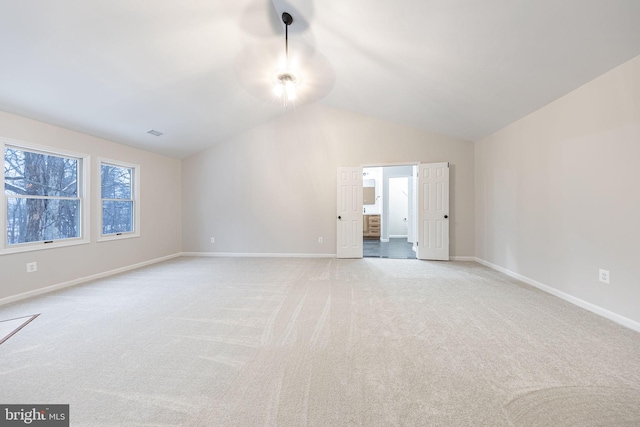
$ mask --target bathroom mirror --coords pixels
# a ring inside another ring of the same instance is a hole
[[[363,179],[363,205],[371,205],[375,204],[375,179]]]

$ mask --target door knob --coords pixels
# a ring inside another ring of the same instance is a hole
[[[341,220],[341,216],[338,216],[338,219]]]
[[[448,217],[448,215],[444,215],[444,218],[447,219]]]

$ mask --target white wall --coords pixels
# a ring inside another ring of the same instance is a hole
[[[632,60],[476,144],[475,150],[476,196],[475,209],[476,255],[481,259],[632,320],[640,323],[640,189],[640,56]],[[598,281],[598,268],[611,270],[611,284],[605,285]]]
[[[181,249],[181,172],[180,160],[165,157],[87,135],[7,113],[0,112],[0,135],[6,138],[91,155],[91,194],[99,196],[99,174],[97,162],[97,156],[140,165],[141,237],[97,243],[99,212],[95,203],[91,203],[91,243],[60,248],[53,248],[22,253],[0,255],[0,301],[5,298],[72,281],[178,253]],[[38,271],[26,274],[26,262],[37,262]]]
[[[413,176],[414,170],[414,166],[408,165],[402,166],[391,166],[383,167],[383,190],[382,192],[384,201],[381,225],[381,240],[384,242],[388,242],[391,235],[397,234],[391,230],[390,217],[391,219],[391,210],[394,203],[391,199],[390,182],[390,178],[409,177]],[[413,203],[409,203],[407,209],[414,209]],[[409,184],[411,192],[413,190],[413,179]]]
[[[408,237],[409,197],[409,192],[408,177],[397,177],[389,179],[389,237]]]
[[[364,116],[316,105],[297,109],[220,145],[183,160],[183,193],[185,209],[183,213],[183,250],[187,252],[323,254],[336,254],[336,170],[338,166],[376,165],[397,163],[450,161],[452,165],[451,194],[451,255],[456,256],[473,256],[473,143],[433,134]],[[216,238],[216,244],[209,243],[211,236]],[[324,237],[324,243],[318,244],[318,237]]]

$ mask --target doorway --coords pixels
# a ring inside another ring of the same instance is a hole
[[[416,228],[417,224],[416,199],[416,182],[417,165],[394,166],[363,167],[363,256],[400,259],[416,259]]]
[[[338,167],[337,173],[336,258],[363,258],[363,237],[378,239],[382,243],[389,243],[388,223],[388,181],[387,177],[391,178],[391,172],[397,172],[394,166],[381,167],[383,179],[380,185],[373,179],[368,179],[369,186],[373,182],[373,188],[364,188],[364,167]],[[447,161],[436,163],[421,163],[408,166],[413,170],[409,184],[408,236],[407,243],[412,242],[412,248],[416,253],[416,259],[449,261],[449,183],[450,165]],[[365,197],[373,199],[365,204]],[[379,212],[381,205],[383,213]],[[386,198],[387,203],[382,203]]]

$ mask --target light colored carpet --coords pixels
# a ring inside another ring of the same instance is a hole
[[[24,317],[9,319],[4,319],[0,320],[0,345],[11,337],[18,332],[36,318],[39,315],[35,315],[23,316]]]
[[[380,259],[346,260],[326,259],[263,259],[181,258],[28,300],[0,307],[0,321],[38,312],[42,314],[0,346],[0,403],[70,403],[71,426],[343,426],[348,425],[381,426],[437,425],[536,426],[640,425],[640,334],[627,329],[475,263]]]

